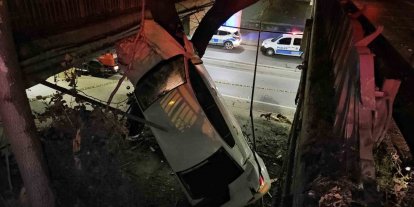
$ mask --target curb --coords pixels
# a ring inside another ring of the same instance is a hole
[[[255,112],[262,113],[266,113],[270,112],[275,113],[280,113],[286,116],[291,120],[293,119],[296,109],[295,107],[288,107],[280,105],[262,102],[254,100],[254,104],[253,111]],[[222,94],[223,99],[226,103],[226,105],[229,109],[234,110],[234,109],[248,111],[250,108],[250,100],[245,99],[243,98],[226,95]]]

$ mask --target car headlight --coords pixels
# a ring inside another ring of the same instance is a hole
[[[114,70],[117,72],[119,70],[119,66],[117,64],[115,67],[114,65]]]

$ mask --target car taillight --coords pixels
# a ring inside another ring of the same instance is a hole
[[[263,177],[261,175],[259,178],[259,185],[260,185],[258,190],[257,192],[263,195],[269,191],[270,187],[270,183],[267,183],[265,182]]]
[[[256,192],[252,191],[253,196],[248,202],[248,204],[252,204],[252,203],[260,198],[267,193],[270,189],[270,183],[266,183],[263,177],[261,175],[259,178],[259,187],[257,191]]]
[[[264,185],[264,179],[261,175],[259,178],[259,185],[262,186]]]

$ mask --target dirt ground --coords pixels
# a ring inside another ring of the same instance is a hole
[[[150,130],[146,128],[144,138],[134,142],[125,140],[125,127],[119,122],[113,121],[113,115],[105,113],[100,109],[90,112],[81,107],[72,109],[57,100],[58,104],[56,104],[42,116],[38,115],[38,120],[45,121],[51,125],[40,132],[53,188],[57,197],[58,206],[67,207],[111,207],[130,207],[140,206],[144,207],[159,206],[189,206],[184,194],[175,176],[164,157]],[[278,179],[285,154],[287,138],[291,124],[280,121],[268,120],[260,116],[261,113],[255,113],[255,131],[258,154],[263,158],[272,179]],[[22,184],[16,164],[11,155],[8,167],[4,161],[0,160],[0,206],[11,207],[19,206],[17,201]],[[235,115],[248,139],[252,140],[251,130],[248,112],[235,109]],[[263,199],[263,206],[271,206],[272,189]],[[7,168],[11,169],[11,175],[13,190],[9,189],[7,178]],[[259,200],[253,206],[262,206]]]
[[[116,121],[115,115],[98,108],[90,112],[84,107],[68,107],[64,100],[56,96],[54,102],[43,115],[36,114],[39,126],[47,126],[40,129],[40,134],[53,188],[55,192],[59,207],[169,207],[188,207],[189,205],[174,174],[165,159],[150,130],[146,128],[144,137],[136,141],[129,141],[125,140],[126,129],[123,121]],[[408,148],[401,145],[396,137],[401,136],[394,124],[384,142],[385,147],[376,152],[378,191],[378,196],[384,198],[383,206],[412,206],[414,191],[414,174],[403,171],[405,167],[412,163],[405,163],[406,157],[396,157],[394,151]],[[249,207],[271,206],[272,197],[278,196],[277,187],[280,177],[283,162],[286,158],[287,139],[291,125],[290,120],[275,117],[277,114],[268,114],[264,112],[253,112],[257,152],[263,159],[271,178],[276,180],[267,196]],[[17,165],[10,152],[0,126],[0,207],[19,207],[18,199],[21,194],[22,184]],[[247,110],[231,107],[236,118],[239,122],[248,141],[252,145],[253,139],[249,114]],[[325,196],[324,199],[336,198],[337,193],[335,189],[327,185],[331,193]],[[407,152],[398,154],[411,154]]]

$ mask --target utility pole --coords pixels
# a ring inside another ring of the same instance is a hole
[[[0,116],[2,119],[6,136],[11,146],[12,151],[18,164],[19,170],[24,183],[30,206],[35,207],[52,207],[55,205],[53,192],[52,192],[47,175],[47,172],[41,148],[41,144],[36,131],[32,113],[29,104],[22,77],[22,73],[20,69],[12,34],[12,30],[10,25],[7,4],[7,0],[0,0]]]

